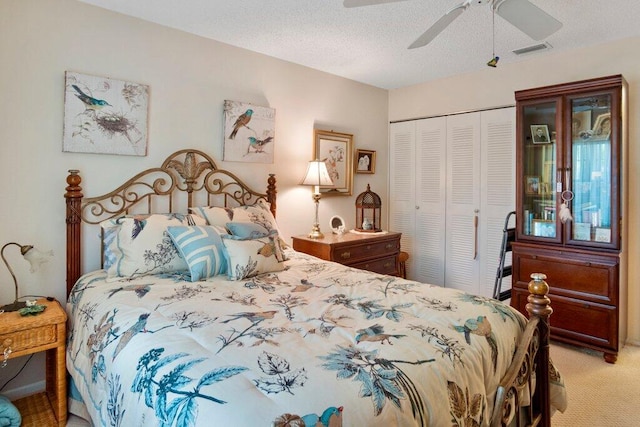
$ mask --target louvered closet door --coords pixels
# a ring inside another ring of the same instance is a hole
[[[482,260],[480,264],[480,285],[479,294],[491,297],[494,286],[503,234],[504,222],[507,214],[515,209],[515,107],[481,112],[481,181],[480,236]],[[511,277],[507,277],[502,282],[501,291],[511,289]],[[507,253],[505,265],[511,265],[511,253]],[[515,226],[515,218],[511,217],[511,227]]]
[[[389,190],[389,229],[401,233],[401,250],[408,252],[411,258],[407,264],[408,276],[414,278],[409,269],[414,265],[415,218],[415,146],[416,124],[415,120],[397,123],[392,123],[390,127],[390,136],[389,159],[390,163]]]
[[[462,290],[476,295],[479,289],[480,235],[479,225],[480,209],[480,193],[478,189],[480,181],[480,113],[469,113],[467,114],[455,115],[447,117],[447,159],[446,184],[447,188],[446,201],[446,239],[445,262],[445,286]]]
[[[444,262],[446,214],[445,210],[446,194],[446,117],[418,120],[416,129],[415,174],[416,190],[415,231],[414,254],[415,261],[412,266],[410,277],[416,280],[444,287]]]

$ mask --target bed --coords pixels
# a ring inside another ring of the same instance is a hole
[[[268,176],[266,192],[252,190],[234,174],[218,168],[211,157],[198,150],[184,149],[169,156],[161,166],[140,172],[111,192],[98,197],[83,197],[80,172],[72,169],[66,179],[68,331],[67,366],[71,380],[69,410],[99,426],[161,425],[168,426],[393,426],[549,425],[552,411],[566,407],[564,384],[549,358],[549,316],[552,311],[543,274],[532,280],[528,319],[498,301],[399,278],[354,269],[294,251],[281,240],[276,219],[276,175]],[[82,272],[83,245],[99,234],[100,269]]]

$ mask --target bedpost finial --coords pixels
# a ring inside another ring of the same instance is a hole
[[[82,198],[82,189],[80,185],[82,180],[79,174],[79,170],[75,169],[69,169],[69,174],[66,179],[67,184],[65,196],[67,198]]]
[[[545,280],[548,277],[542,273],[533,273],[529,276],[533,279],[529,282],[528,287],[530,294],[527,299],[529,303],[526,306],[527,311],[532,315],[545,316],[551,315],[553,311],[550,305],[551,301],[548,297],[549,287]]]

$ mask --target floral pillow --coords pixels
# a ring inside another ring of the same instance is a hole
[[[228,268],[227,274],[231,280],[239,280],[260,274],[270,272],[282,271],[284,268],[284,258],[277,231],[271,231],[267,236],[251,239],[242,239],[236,236],[228,235],[222,235],[222,241],[226,249]]]
[[[224,247],[220,234],[226,234],[226,230],[222,227],[208,226],[169,226],[167,230],[174,244],[187,264],[190,274],[192,282],[203,280],[227,272],[227,264],[224,252]]]
[[[278,231],[277,223],[273,215],[267,202],[260,200],[256,204],[247,206],[240,206],[232,208],[216,207],[196,207],[190,208],[191,212],[201,216],[206,219],[209,225],[225,227],[229,223],[235,223],[239,222],[244,223],[250,222],[261,226],[269,232],[273,230]]]
[[[110,242],[105,249],[105,260],[110,260],[105,268],[108,274],[107,281],[113,281],[125,277],[133,277],[161,273],[169,273],[188,270],[188,266],[180,256],[167,231],[167,227],[173,225],[206,225],[204,219],[194,215],[176,214],[172,213],[122,217],[114,220],[108,220],[101,224],[106,233],[105,243]]]
[[[250,222],[227,222],[226,225],[226,229],[233,235],[243,239],[250,238],[256,238],[263,237],[269,234],[269,230],[262,226],[262,225]]]

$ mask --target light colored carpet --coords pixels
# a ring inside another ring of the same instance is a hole
[[[605,362],[601,353],[553,342],[551,346],[550,354],[555,365],[563,376],[567,390],[569,403],[565,413],[556,412],[552,419],[552,427],[634,427],[640,424],[640,406],[638,400],[640,393],[640,347],[627,345],[620,351],[616,365]],[[67,427],[83,427],[90,426],[87,422],[71,415]]]
[[[610,364],[605,362],[601,353],[553,342],[551,346],[550,353],[552,360],[564,379],[568,397],[568,407],[564,414],[557,412],[551,419],[553,427],[630,427],[640,425],[640,407],[637,400],[640,395],[640,347],[626,345],[619,354],[616,364]]]

